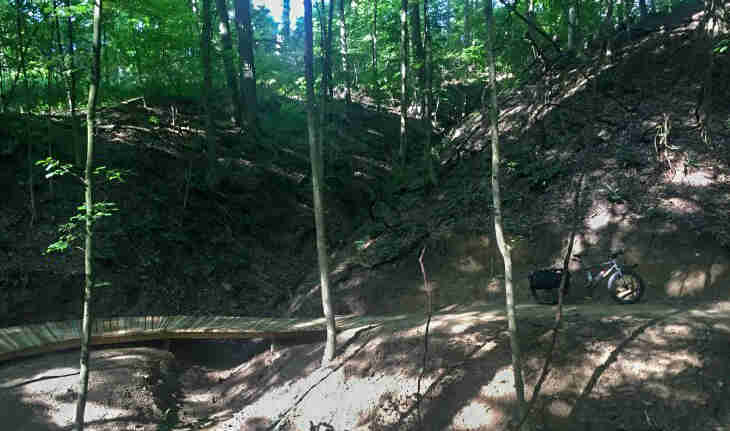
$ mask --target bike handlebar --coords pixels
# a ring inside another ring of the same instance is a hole
[[[623,254],[624,254],[625,251],[621,249],[621,250],[612,251],[609,255],[609,259],[614,259]],[[578,262],[582,261],[583,255],[579,254],[574,254],[576,255],[572,256],[572,260],[578,261]]]

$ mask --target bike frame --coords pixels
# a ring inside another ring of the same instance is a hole
[[[594,288],[596,284],[607,278],[616,271],[621,275],[624,273],[622,268],[615,258],[612,258],[605,262],[589,266],[581,271],[586,272],[587,283],[585,287],[588,288]],[[594,276],[592,271],[594,268],[603,268]]]

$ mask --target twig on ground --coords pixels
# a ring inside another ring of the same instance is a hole
[[[563,271],[560,286],[558,290],[558,306],[556,312],[554,325],[552,329],[552,337],[551,344],[546,356],[540,375],[536,384],[524,415],[518,424],[514,429],[519,430],[528,419],[543,385],[549,373],[555,347],[557,343],[559,330],[562,324],[562,319],[563,315],[562,310],[564,291],[566,287],[568,278],[568,269],[572,253],[574,243],[575,235],[579,225],[580,203],[580,195],[583,188],[584,179],[584,175],[580,174],[574,197],[573,220],[573,225],[566,254],[563,263]]]
[[[424,349],[422,365],[422,369],[417,381],[417,395],[416,402],[419,427],[422,428],[421,401],[421,382],[426,370],[428,355],[428,350],[429,342],[428,342],[430,323],[432,316],[432,294],[431,289],[424,266],[423,259],[426,249],[424,245],[419,256],[419,263],[424,281],[424,288],[426,293],[427,299],[426,309],[427,317],[424,336]]]

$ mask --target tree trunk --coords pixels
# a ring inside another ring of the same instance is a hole
[[[308,136],[310,151],[316,236],[321,287],[323,311],[326,321],[326,330],[327,336],[322,361],[323,366],[327,365],[335,356],[336,342],[336,330],[333,310],[329,287],[329,275],[324,213],[321,190],[322,168],[321,152],[318,146],[316,117],[314,111],[313,45],[312,22],[312,7],[311,0],[304,0],[305,30],[305,69],[307,93],[307,112]]]
[[[290,20],[291,13],[290,4],[290,0],[283,0],[282,9],[282,37],[284,45],[286,45],[289,43],[290,35],[290,25],[291,27]]]
[[[464,0],[464,10],[463,8],[464,16],[464,24],[463,41],[464,47],[470,47],[472,42],[471,33],[471,20],[470,16],[472,12],[471,0]]]
[[[424,37],[425,41],[424,58],[424,85],[423,87],[425,99],[423,115],[425,134],[426,134],[425,157],[429,179],[432,185],[437,185],[437,178],[434,166],[434,158],[432,152],[432,129],[431,108],[433,103],[432,82],[432,41],[430,27],[428,0],[423,0],[423,7]]]
[[[211,0],[202,0],[202,7],[201,14],[202,24],[201,47],[201,63],[203,75],[203,88],[202,88],[205,119],[208,166],[207,180],[209,185],[214,186],[217,180],[217,173],[216,164],[217,154],[216,141],[214,136],[212,116],[212,91],[211,54]]]
[[[345,96],[346,104],[348,105],[352,103],[351,94],[351,80],[349,68],[347,32],[345,10],[345,0],[340,0],[339,6],[340,8],[340,34],[341,48],[342,66],[345,89]]]
[[[528,34],[533,46],[532,48],[533,58],[537,59],[539,56],[538,47],[536,46],[538,38],[537,37],[536,26],[537,28],[537,21],[535,11],[534,0],[528,0],[527,21],[528,19]]]
[[[223,47],[222,53],[225,73],[228,87],[231,94],[231,100],[234,110],[234,120],[237,126],[242,126],[242,116],[240,95],[233,61],[233,52],[229,21],[227,0],[216,0],[216,4],[219,20],[219,32]]]
[[[576,10],[575,5],[571,3],[568,7],[567,14],[568,30],[568,34],[567,49],[570,53],[576,49],[576,32],[577,28],[576,23]]]
[[[240,89],[242,94],[241,101],[241,105],[245,107],[246,120],[248,127],[255,131],[258,129],[257,120],[257,107],[256,84],[253,44],[253,36],[250,15],[250,0],[234,0],[238,35],[241,84]]]
[[[372,69],[373,73],[372,86],[372,92],[378,102],[377,103],[377,109],[379,112],[379,96],[378,98],[379,91],[378,80],[377,57],[377,18],[378,0],[373,0],[373,17],[371,39]]]
[[[425,100],[423,90],[425,86],[425,79],[424,72],[425,58],[424,47],[422,42],[419,4],[418,0],[416,0],[411,3],[411,15],[412,19],[411,24],[412,44],[414,52],[415,64],[415,73],[418,78],[418,91],[416,96],[420,106],[420,114],[423,115],[424,111]]]
[[[407,16],[408,0],[401,0],[401,9],[400,13],[401,29],[400,48],[401,64],[401,68],[400,126],[400,144],[398,156],[398,163],[403,170],[406,164],[407,144],[407,113],[409,100],[408,99],[408,84],[407,80],[408,60],[408,35]]]
[[[92,316],[91,309],[92,296],[95,279],[93,267],[93,199],[92,195],[93,187],[94,131],[96,112],[97,94],[100,78],[100,66],[101,45],[100,41],[102,0],[95,0],[93,16],[93,51],[87,113],[87,148],[85,178],[85,209],[86,213],[85,228],[85,248],[84,252],[85,270],[85,278],[81,341],[79,397],[77,403],[75,423],[75,431],[84,431],[84,415],[88,389],[89,365],[89,346]]]
[[[491,95],[490,100],[489,116],[491,137],[492,161],[492,169],[491,176],[494,213],[494,227],[498,246],[504,262],[505,280],[506,309],[508,320],[508,329],[510,336],[510,345],[512,353],[512,360],[514,380],[518,411],[518,423],[524,417],[525,407],[524,385],[522,375],[522,362],[515,313],[514,293],[512,279],[512,271],[511,250],[504,237],[501,204],[501,197],[499,177],[500,163],[500,158],[498,134],[498,113],[495,64],[494,55],[495,27],[492,0],[486,0],[487,33],[487,61],[489,69],[490,91]]]
[[[641,20],[643,20],[647,17],[648,13],[647,5],[646,0],[639,0],[639,6],[640,16]]]
[[[83,157],[83,143],[79,138],[79,128],[78,119],[76,115],[76,88],[78,76],[75,65],[75,53],[73,33],[73,23],[70,11],[67,18],[67,39],[66,60],[66,70],[69,75],[68,80],[67,95],[68,103],[70,111],[72,128],[72,143],[74,151],[74,157],[77,165],[81,165]],[[71,0],[66,0],[65,4],[67,8],[71,8]]]
[[[606,15],[604,20],[599,28],[600,35],[598,39],[602,41],[601,55],[601,59],[604,56],[611,58],[612,54],[612,32],[613,14],[614,0],[606,0],[607,4],[607,10]]]
[[[626,29],[627,41],[631,41],[631,29],[632,25],[631,20],[631,12],[633,5],[633,0],[624,0],[624,22]]]

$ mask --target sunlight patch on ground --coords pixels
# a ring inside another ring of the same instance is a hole
[[[50,382],[56,377],[74,375],[79,373],[78,368],[66,367],[60,367],[47,370],[34,374],[31,376],[24,376],[3,380],[3,384],[0,384],[0,389],[7,389],[22,385],[29,387],[28,392],[39,389],[43,390],[47,389],[53,389]],[[37,382],[27,383],[39,379],[48,379]]]
[[[484,270],[484,265],[478,262],[474,257],[470,256],[463,256],[455,265],[457,269],[464,272],[473,273],[479,272]]]
[[[457,430],[463,430],[482,429],[484,426],[490,429],[497,426],[504,418],[504,413],[498,409],[493,409],[489,404],[474,400],[459,411],[454,417],[450,429]]]
[[[611,215],[607,211],[603,210],[599,210],[593,217],[591,217],[587,223],[588,226],[591,230],[596,231],[601,229],[607,227],[611,220]]]
[[[700,170],[687,175],[676,175],[672,178],[671,182],[677,184],[684,184],[697,187],[703,187],[708,186],[713,184],[714,182],[711,177],[710,173]]]
[[[707,273],[704,271],[694,270],[696,271],[688,271],[676,270],[671,272],[670,279],[664,288],[668,296],[680,296],[697,294],[704,290],[707,281]]]

